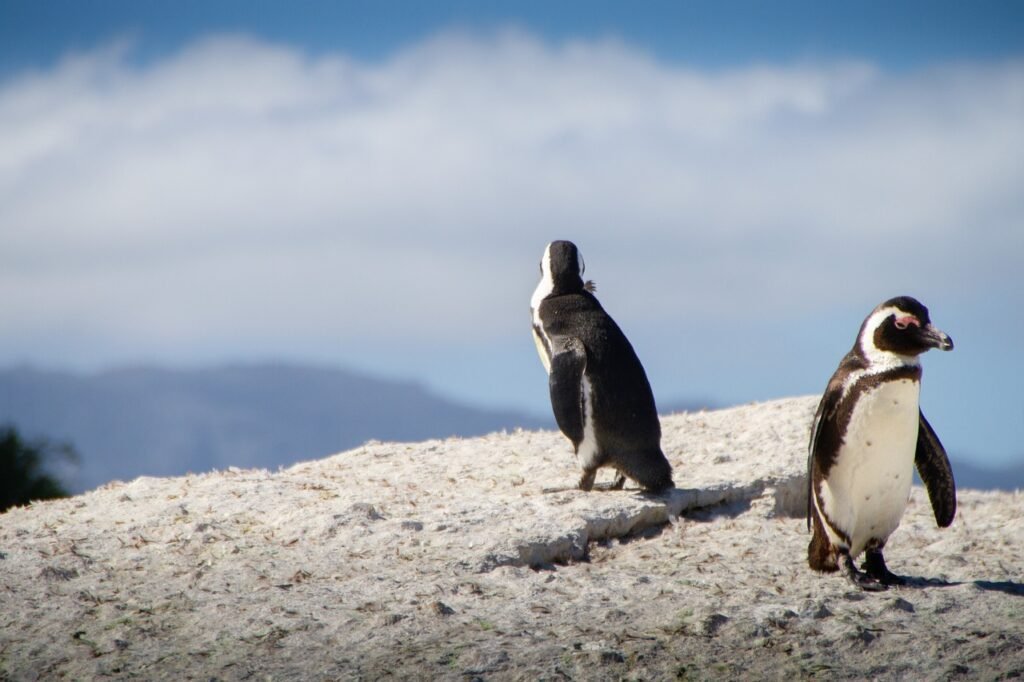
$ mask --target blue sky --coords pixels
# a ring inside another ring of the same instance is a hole
[[[1024,10],[1019,3],[984,1],[966,3],[946,0],[907,2],[872,1],[851,3],[737,1],[733,2],[677,2],[658,0],[638,4],[601,0],[557,3],[529,0],[514,3],[479,0],[424,2],[347,2],[307,1],[296,3],[261,0],[180,0],[173,2],[111,0],[95,3],[64,0],[1,2],[0,45],[4,59],[3,72],[49,64],[69,51],[88,51],[111,38],[131,34],[140,38],[136,57],[150,59],[166,55],[202,34],[240,32],[293,45],[313,55],[342,51],[363,59],[381,59],[408,44],[421,41],[440,30],[485,31],[517,24],[543,40],[598,39],[614,36],[662,59],[715,67],[762,61],[770,62],[843,57],[869,58],[888,67],[907,68],[939,61],[1007,58],[1019,55],[1024,41]]]
[[[893,295],[915,294],[957,343],[955,352],[926,356],[922,405],[952,454],[994,464],[1024,456],[1021,341],[1024,333],[1024,7],[1018,3],[540,3],[0,2],[0,363],[90,369],[130,363],[189,365],[274,359],[333,364],[420,381],[466,402],[547,412],[546,380],[529,338],[527,309],[545,242],[566,237],[580,245],[602,301],[634,342],[662,405],[693,397],[718,405],[819,392],[873,305]]]

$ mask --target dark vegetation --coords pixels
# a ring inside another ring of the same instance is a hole
[[[32,501],[68,497],[68,493],[56,477],[46,471],[48,464],[58,460],[77,462],[78,455],[70,444],[52,442],[45,439],[26,441],[13,426],[2,426],[0,430],[0,513],[14,506],[25,505]]]

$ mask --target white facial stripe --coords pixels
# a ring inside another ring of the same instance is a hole
[[[906,316],[910,314],[894,306],[890,306],[876,311],[869,317],[859,340],[860,349],[871,366],[869,373],[874,373],[902,366],[914,366],[919,365],[919,358],[915,356],[907,356],[879,349],[875,344],[874,339],[876,330],[891,316]]]

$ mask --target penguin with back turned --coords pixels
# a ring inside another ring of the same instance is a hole
[[[549,392],[555,419],[561,431],[571,441],[583,472],[577,487],[585,491],[592,490],[597,470],[602,467],[612,467],[618,472],[611,489],[621,489],[627,476],[649,492],[659,492],[673,487],[671,467],[660,447],[661,429],[654,398],[645,372],[629,341],[593,294],[594,284],[582,281],[583,260],[575,245],[568,241],[553,241],[546,247],[540,264],[541,279],[531,299],[531,312],[534,337],[541,360],[549,376]]]
[[[888,570],[882,552],[889,535],[897,528],[908,502],[915,464],[927,490],[936,521],[941,528],[951,525],[957,507],[953,473],[944,448],[919,407],[921,369],[919,356],[930,349],[952,350],[953,340],[931,323],[927,308],[913,298],[905,296],[890,299],[877,306],[862,324],[855,345],[839,364],[820,401],[811,431],[808,465],[808,526],[813,535],[807,550],[810,568],[826,573],[842,569],[849,580],[863,589],[876,591],[905,581]],[[867,552],[862,573],[853,562],[862,552]]]

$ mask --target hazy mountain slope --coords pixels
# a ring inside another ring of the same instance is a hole
[[[139,475],[177,475],[231,466],[272,468],[335,453],[371,440],[412,441],[456,435],[472,436],[515,427],[553,428],[553,418],[542,419],[511,411],[486,411],[463,406],[437,396],[414,383],[389,381],[336,369],[273,364],[186,370],[147,368],[122,369],[87,375],[27,368],[0,370],[0,424],[11,421],[26,437],[41,436],[70,441],[82,455],[81,468],[67,480],[73,491],[82,491],[113,479],[129,480]],[[958,487],[1009,490],[1024,487],[1024,466],[993,470],[953,461]],[[660,401],[661,414],[697,410],[714,404],[706,400]]]
[[[552,426],[551,422],[512,412],[477,410],[437,397],[416,384],[375,379],[342,370],[269,364],[192,370],[143,368],[115,370],[89,376],[24,368],[0,371],[0,422],[12,422],[28,437],[39,435],[70,441],[82,455],[82,467],[72,488],[82,491],[112,479],[128,480],[139,475],[175,475],[231,466],[271,468],[342,451],[371,439],[406,441],[455,435],[470,436],[518,426],[533,428]]]
[[[1012,491],[1024,488],[1024,462],[1014,465],[1001,468],[991,468],[974,465],[966,462],[953,460],[952,464],[956,481],[959,488],[972,488],[976,489]]]

